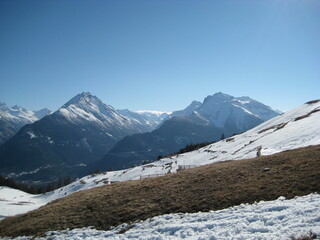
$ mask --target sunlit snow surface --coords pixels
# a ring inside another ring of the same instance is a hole
[[[269,155],[291,149],[320,144],[320,101],[312,104],[305,104],[299,107],[274,118],[244,133],[207,146],[201,149],[188,153],[182,154],[169,158],[165,158],[149,164],[124,170],[108,172],[103,174],[91,175],[82,178],[62,188],[46,194],[38,195],[32,195],[18,191],[13,195],[8,193],[8,188],[0,188],[0,216],[10,216],[26,212],[37,208],[51,201],[65,196],[75,192],[119,181],[134,180],[158,174],[165,174],[169,172],[176,172],[179,167],[187,165],[199,166],[227,160],[236,160],[255,157],[257,153],[257,148],[262,145],[262,155]]]
[[[41,239],[119,239],[142,239],[147,240],[187,239],[191,240],[198,239],[209,239],[213,240],[228,239],[238,240],[259,239],[280,239],[284,240],[309,234],[310,231],[316,234],[320,234],[320,194],[310,194],[310,195],[287,200],[282,197],[274,201],[264,202],[262,201],[253,205],[245,204],[218,211],[212,211],[204,213],[182,214],[169,214],[148,219],[131,225],[123,225],[115,228],[109,231],[98,231],[94,229],[88,228],[60,231],[62,232],[48,232],[46,237]],[[129,229],[122,234],[118,233],[124,229]],[[20,240],[29,238],[21,237]]]

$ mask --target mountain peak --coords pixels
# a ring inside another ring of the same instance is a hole
[[[7,105],[4,103],[0,102],[0,110],[3,111],[8,109]]]
[[[205,98],[203,103],[205,104],[207,102],[212,100],[216,102],[222,102],[232,100],[230,99],[235,98],[227,94],[220,92],[218,92],[212,95],[210,95]]]
[[[92,103],[96,105],[102,104],[102,101],[100,99],[93,95],[89,92],[82,92],[74,97],[65,104],[64,103],[63,108],[65,108],[71,105],[79,105],[91,103],[92,105]]]
[[[89,92],[81,92],[83,93],[79,94],[80,95],[83,97],[93,97],[93,95]]]
[[[12,109],[17,110],[24,110],[26,109],[22,107],[17,105],[15,105],[11,107]]]

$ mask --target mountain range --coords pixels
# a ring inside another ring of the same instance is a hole
[[[51,111],[45,108],[38,111],[31,111],[19,106],[8,107],[5,103],[0,103],[0,145],[16,134],[21,128],[22,127],[27,124],[30,124],[38,120],[51,113]]]
[[[32,124],[25,125],[16,135],[3,144],[0,148],[0,168],[2,173],[22,180],[43,181],[55,181],[59,177],[71,176],[76,177],[81,168],[85,167],[90,162],[99,160],[114,144],[125,136],[144,131],[145,127],[139,122],[126,118],[118,113],[114,108],[101,102],[101,100],[89,93],[85,92],[74,97],[55,112]]]
[[[202,103],[194,101],[186,109],[170,113],[143,111],[116,110],[89,93],[85,92],[77,95],[53,113],[32,124],[28,124],[21,128],[17,134],[0,146],[0,173],[6,176],[10,176],[22,181],[26,181],[30,183],[41,182],[51,182],[67,176],[75,178],[84,175],[98,167],[102,169],[119,169],[126,168],[135,164],[139,165],[146,160],[153,161],[159,155],[165,155],[176,151],[188,144],[201,142],[216,141],[220,139],[222,133],[226,136],[245,131],[279,114],[269,107],[248,97],[236,98],[226,94],[218,93],[207,97]]]
[[[163,156],[175,152],[189,144],[193,144],[205,142],[212,142],[220,140],[222,136],[229,136],[246,131],[278,115],[278,112],[259,102],[248,97],[243,97],[237,98],[220,92],[205,98],[203,102],[194,101],[187,107],[183,110],[173,112],[166,119],[158,128],[149,133],[136,134],[128,136],[118,142],[103,158],[103,159],[91,169],[97,168],[102,170],[115,169],[122,169],[137,165],[141,165],[143,162],[156,160],[158,156]]]
[[[110,171],[98,174],[91,174],[77,180],[66,186],[46,194],[38,195],[33,195],[14,190],[0,189],[0,193],[8,200],[0,201],[0,215],[6,216],[10,216],[23,213],[40,207],[51,201],[64,197],[76,192],[93,188],[109,184],[115,182],[119,182],[154,177],[176,172],[185,168],[195,167],[225,161],[255,158],[260,146],[262,157],[291,150],[309,146],[320,145],[320,100],[314,100],[306,103],[269,120],[250,130],[245,132],[225,139],[193,151],[164,158],[154,162],[123,170],[114,171]],[[271,162],[266,164],[267,169],[263,167],[259,170],[262,178],[268,176],[269,171],[277,172],[278,179],[283,179],[282,172],[286,169],[276,168]],[[245,180],[250,183],[250,178]],[[240,171],[237,177],[241,177]],[[222,186],[215,186],[219,189]],[[316,179],[317,175],[312,176]],[[259,161],[259,158],[253,161]],[[260,164],[254,164],[261,167]]]

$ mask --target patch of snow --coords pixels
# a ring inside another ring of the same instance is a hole
[[[50,139],[52,138],[48,136],[46,137],[49,143],[53,145],[55,143],[54,140]]]
[[[30,137],[32,139],[37,138],[37,137],[32,131],[28,131],[27,133]]]
[[[105,134],[111,137],[113,137],[113,135],[112,135],[107,132]]]
[[[12,173],[8,174],[8,177],[13,178],[20,177],[24,175],[28,175],[37,173],[38,172],[43,169],[51,168],[53,166],[48,165],[47,166],[41,167],[36,169],[32,171],[27,172],[25,171],[18,173]]]
[[[250,100],[246,100],[246,101],[238,99],[234,99],[231,101],[236,102],[241,104],[242,105],[251,103],[250,102]]]

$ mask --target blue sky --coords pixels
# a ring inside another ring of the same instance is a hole
[[[77,94],[87,90],[97,96],[104,102],[118,108],[128,108],[132,110],[146,109],[168,111],[182,109],[194,100],[203,100],[206,96],[220,91],[235,96],[249,96],[274,108],[282,110],[288,110],[309,100],[320,98],[320,0],[314,0],[163,0],[72,0],[20,0],[0,0],[0,101],[12,105],[18,104],[34,110],[47,107],[54,111]]]

